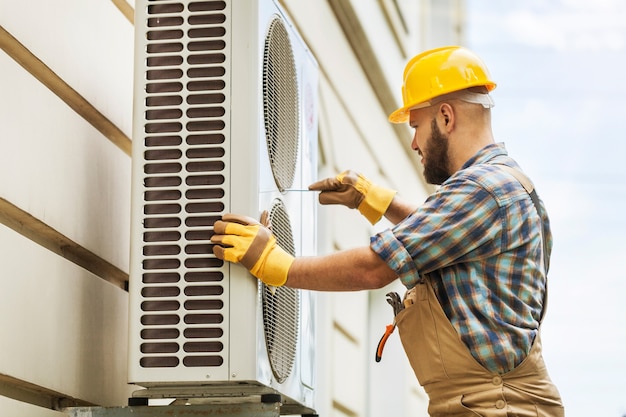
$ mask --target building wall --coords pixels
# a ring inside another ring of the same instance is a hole
[[[0,126],[0,283],[0,415],[57,415],[48,409],[75,404],[124,405],[132,389],[126,382],[127,293],[124,289],[128,268],[129,191],[132,88],[133,26],[121,10],[111,1],[66,0],[58,2],[0,0]]]
[[[125,285],[128,275],[133,37],[132,0],[93,0],[33,1],[0,0],[0,159],[0,283],[0,413],[15,416],[56,416],[64,405],[122,406],[135,388],[126,384],[127,296]],[[320,63],[319,177],[331,176],[349,168],[361,171],[376,183],[397,189],[404,197],[421,202],[431,189],[422,180],[420,164],[410,148],[411,133],[408,127],[389,124],[386,116],[400,104],[401,73],[408,58],[426,48],[461,41],[462,0],[413,0],[285,0],[281,2]],[[374,363],[375,348],[392,315],[384,295],[391,290],[403,292],[399,284],[373,292],[318,294],[317,405],[320,416],[426,415],[426,397],[408,365],[396,332],[388,341],[382,362]],[[319,208],[319,253],[369,244],[369,235],[389,225],[383,221],[373,227],[356,212],[340,207]]]

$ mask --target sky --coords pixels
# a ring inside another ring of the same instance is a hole
[[[485,61],[497,86],[492,94],[496,104],[492,113],[494,134],[497,142],[504,142],[509,152],[533,180],[550,216],[554,241],[549,278],[549,298],[547,314],[542,329],[544,356],[550,375],[561,393],[568,417],[626,417],[626,238],[626,133],[626,0],[467,0],[467,19],[466,45]]]

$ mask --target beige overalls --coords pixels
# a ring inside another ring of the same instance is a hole
[[[449,321],[436,297],[431,284],[427,281],[418,284],[406,295],[414,302],[397,315],[396,321],[404,348],[420,384],[425,388],[430,400],[428,411],[432,417],[459,417],[464,416],[503,417],[507,416],[530,417],[564,417],[564,411],[558,390],[551,381],[543,361],[540,334],[536,336],[529,354],[514,370],[502,375],[495,374],[487,370],[475,360]]]

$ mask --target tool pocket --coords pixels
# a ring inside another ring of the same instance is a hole
[[[410,363],[420,384],[424,385],[442,379],[445,375],[439,347],[439,340],[435,321],[428,297],[428,288],[426,284],[417,284],[408,295],[406,299],[412,299],[413,303],[406,306],[396,317],[396,321],[401,341]]]

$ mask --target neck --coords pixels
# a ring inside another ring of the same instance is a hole
[[[449,161],[451,173],[458,171],[469,159],[486,146],[494,143],[493,133],[491,126],[491,113],[489,109],[485,109],[480,105],[461,102],[457,102],[456,107],[456,119],[454,126],[448,133],[450,142],[449,147]]]
[[[461,169],[465,163],[484,147],[494,143],[493,135],[490,127],[479,129],[466,130],[449,136],[453,146],[450,146],[448,155],[449,159],[451,174]]]

